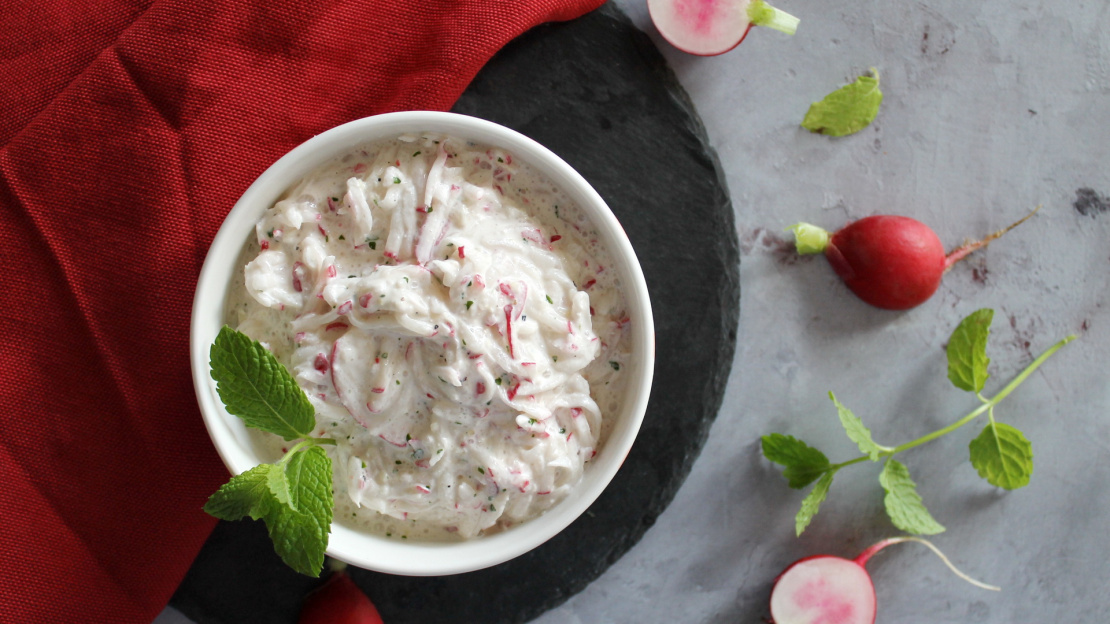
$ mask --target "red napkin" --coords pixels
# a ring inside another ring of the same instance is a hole
[[[482,65],[506,42],[538,23],[574,18],[600,5],[603,0],[99,0],[7,2],[0,28],[0,394],[0,622],[148,622],[162,610],[215,523],[200,507],[228,475],[210,444],[196,405],[187,356],[189,314],[195,283],[208,243],[238,196],[273,161],[314,134],[354,118],[401,109],[448,109]]]

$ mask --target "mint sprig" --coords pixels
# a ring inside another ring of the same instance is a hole
[[[292,376],[264,346],[226,325],[220,331],[210,351],[211,375],[217,383],[217,391],[229,413],[241,418],[247,426],[276,434],[290,441],[300,439],[277,463],[259,465],[234,477],[210,497],[203,509],[212,516],[231,521],[248,516],[265,522],[276,552],[284,562],[298,572],[315,577],[321,572],[328,542],[334,507],[331,460],[320,445],[335,445],[335,440],[310,436],[315,424],[314,410]]]
[[[801,489],[816,481],[816,485],[805,498],[796,517],[796,532],[799,536],[808,526],[827,497],[833,476],[842,468],[862,462],[884,462],[878,480],[885,492],[884,507],[894,526],[909,533],[930,535],[942,532],[946,529],[928,512],[907,467],[892,457],[954,431],[986,413],[989,420],[982,433],[969,444],[970,460],[980,475],[992,485],[1010,490],[1027,485],[1033,472],[1032,445],[1018,429],[995,419],[994,408],[1058,350],[1076,338],[1073,334],[1059,341],[1039,356],[1008,384],[992,397],[984,397],[982,392],[989,377],[987,370],[990,359],[985,355],[994,310],[980,309],[967,316],[953,332],[947,345],[948,377],[955,387],[975,394],[982,404],[950,425],[909,442],[893,447],[880,445],[873,440],[871,432],[855,414],[829,392],[845,433],[859,448],[861,456],[839,463],[831,463],[822,452],[789,435],[774,433],[762,437],[762,452],[768,460],[784,466],[783,474],[791,488]]]

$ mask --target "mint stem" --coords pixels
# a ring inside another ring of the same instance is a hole
[[[288,450],[284,456],[279,460],[278,464],[283,465],[287,463],[296,453],[305,448],[313,446],[326,445],[336,445],[337,443],[334,439],[328,438],[317,438],[309,437],[302,440]]]
[[[800,20],[795,16],[780,10],[761,0],[752,0],[748,7],[748,15],[750,22],[754,25],[766,27],[791,35],[795,34]]]
[[[983,404],[957,421],[945,427],[909,442],[895,447],[891,450],[880,453],[880,457],[887,458],[899,453],[916,447],[936,439],[960,428],[984,413],[990,411],[1012,392],[1057,351],[1068,343],[1076,339],[1076,335],[1070,335],[1052,346],[1038,357],[1008,384],[993,397],[985,400]],[[869,460],[870,456],[865,455],[831,466],[832,470]]]

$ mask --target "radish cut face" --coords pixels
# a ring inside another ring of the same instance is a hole
[[[774,624],[874,624],[876,613],[876,597],[872,581],[862,565],[853,561],[833,556],[821,555],[800,560],[785,570],[776,581],[771,594],[770,609]]]
[[[676,48],[691,54],[705,56],[722,54],[736,47],[745,37],[752,25],[763,25],[791,34],[796,30],[798,19],[775,9],[761,0],[648,0],[649,13],[653,22],[663,37]]]

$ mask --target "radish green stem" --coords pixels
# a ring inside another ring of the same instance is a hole
[[[972,578],[956,568],[940,549],[927,540],[918,537],[904,536],[884,540],[868,548],[854,560],[859,566],[864,566],[871,557],[889,545],[906,542],[915,542],[923,544],[933,551],[952,572],[965,581],[980,588],[995,591],[1001,591],[1000,587],[983,583]]]
[[[1057,351],[1068,343],[1076,339],[1076,335],[1070,335],[1056,343],[1039,356],[1008,384],[993,397],[989,399],[979,398],[985,402],[968,414],[949,425],[912,441],[897,446],[892,449],[883,451],[879,454],[880,458],[887,458],[899,453],[919,446],[952,432],[970,422],[985,412],[989,412],[1023,382]],[[853,459],[832,465],[832,469],[838,470],[843,467],[869,460],[870,456],[864,455]]]
[[[826,230],[815,225],[803,222],[787,227],[787,231],[792,231],[795,235],[797,252],[802,255],[816,254],[823,253],[830,241],[830,233]]]
[[[328,557],[326,561],[326,565],[331,572],[336,573],[344,571],[348,566],[348,564],[340,560],[334,558]]]
[[[752,0],[748,7],[748,16],[751,24],[770,28],[791,35],[795,34],[799,22],[799,18],[780,10],[761,0]]]

